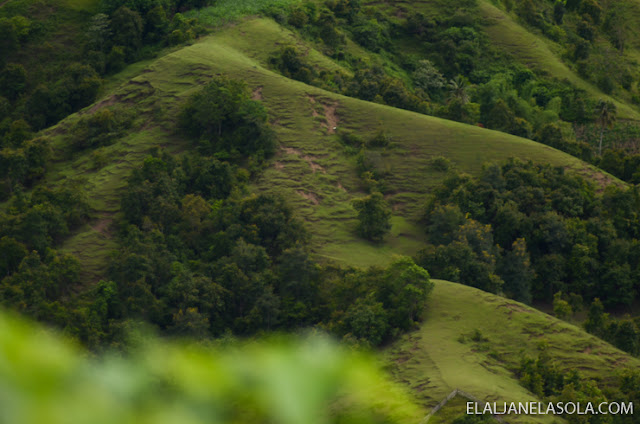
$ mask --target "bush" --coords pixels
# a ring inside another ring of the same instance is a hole
[[[354,201],[353,205],[358,213],[359,223],[357,229],[359,235],[371,241],[377,242],[382,241],[383,237],[391,228],[390,220],[391,212],[381,193],[375,192],[365,198]]]
[[[375,52],[379,51],[388,41],[388,37],[384,28],[375,20],[370,20],[352,28],[352,31],[355,41],[367,49]]]
[[[368,147],[385,147],[389,145],[390,139],[389,135],[383,130],[379,130],[367,143]]]
[[[270,58],[270,63],[280,71],[285,76],[306,83],[311,83],[311,82],[315,76],[315,73],[312,66],[304,63],[301,58],[305,55],[296,46],[285,46],[274,56]]]
[[[102,108],[93,114],[78,121],[71,130],[71,145],[76,150],[81,150],[110,144],[114,140],[124,135],[126,130],[130,128],[133,122],[133,114],[122,109],[108,108]]]
[[[598,86],[603,92],[607,94],[611,94],[613,91],[615,87],[615,83],[613,79],[610,74],[604,74],[599,77],[597,81]]]
[[[297,28],[301,28],[306,25],[309,21],[309,17],[304,8],[302,7],[294,7],[291,11],[288,17],[288,23],[293,26]]]
[[[445,172],[449,171],[452,167],[453,165],[451,161],[447,158],[441,156],[431,159],[429,162],[430,167],[434,170],[440,172]]]
[[[341,139],[343,143],[344,144],[348,146],[359,148],[363,147],[365,142],[364,141],[362,137],[354,132],[345,132],[341,134]]]

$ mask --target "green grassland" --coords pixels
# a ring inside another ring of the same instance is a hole
[[[280,149],[268,168],[253,184],[254,191],[280,193],[291,203],[312,234],[314,251],[320,256],[359,266],[387,263],[393,254],[414,254],[422,244],[421,232],[415,223],[428,191],[447,175],[430,168],[429,159],[440,156],[448,157],[458,171],[475,174],[489,161],[499,161],[512,157],[550,163],[593,177],[602,184],[614,181],[612,177],[569,155],[529,140],[498,132],[338,95],[280,76],[267,68],[268,57],[280,48],[282,42],[303,44],[301,40],[269,19],[255,18],[238,23],[182,49],[171,51],[151,63],[128,70],[114,78],[125,81],[90,107],[68,118],[50,130],[58,159],[46,177],[49,184],[80,177],[86,179],[85,189],[97,217],[94,222],[66,242],[63,248],[78,255],[96,277],[108,258],[108,252],[95,253],[92,246],[105,236],[94,227],[102,228],[119,207],[119,195],[129,173],[154,147],[163,147],[172,152],[182,152],[187,146],[185,139],[175,131],[175,118],[184,99],[217,73],[243,79],[269,111],[272,124],[279,138]],[[366,194],[355,171],[356,159],[347,153],[339,140],[339,134],[346,131],[356,132],[366,139],[383,130],[392,138],[389,147],[369,150],[368,155],[378,172],[382,172],[389,187],[387,199],[393,210],[392,229],[383,244],[366,243],[355,234],[356,216],[350,202]],[[95,152],[76,154],[71,158],[64,154],[67,142],[66,133],[78,119],[103,107],[118,105],[136,110],[133,132],[98,152],[110,160],[102,167],[95,165]],[[308,46],[308,60],[320,69],[340,69],[338,65]]]
[[[605,383],[615,378],[617,369],[640,367],[640,361],[616,349],[599,339],[572,325],[517,302],[500,297],[463,285],[437,280],[427,311],[424,323],[419,330],[408,334],[385,350],[385,355],[396,378],[409,386],[422,405],[432,408],[456,388],[489,402],[538,402],[535,396],[520,385],[512,370],[517,367],[521,356],[537,357],[539,344],[546,343],[549,355],[561,371],[577,370],[586,377]],[[452,402],[435,415],[430,422],[451,422],[445,418],[465,413],[466,402]],[[559,418],[543,415],[522,417],[508,416],[508,423],[558,422]],[[477,329],[488,341],[475,343],[470,337]]]

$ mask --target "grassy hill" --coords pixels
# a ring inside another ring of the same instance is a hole
[[[445,157],[456,171],[478,175],[484,163],[514,158],[547,163],[587,177],[600,187],[625,183],[573,156],[526,138],[344,96],[291,79],[274,71],[269,59],[285,45],[295,45],[304,54],[304,60],[320,71],[352,73],[343,63],[326,55],[322,47],[266,17],[240,17],[260,11],[265,2],[220,2],[217,7],[190,14],[219,29],[189,45],[166,48],[157,58],[133,64],[106,80],[98,101],[43,132],[52,140],[54,158],[41,184],[53,187],[75,182],[88,198],[92,218],[62,242],[62,250],[76,255],[82,266],[82,292],[105,277],[111,255],[118,247],[112,225],[120,209],[120,200],[129,176],[155,148],[177,155],[193,147],[177,129],[176,119],[185,100],[218,74],[246,81],[254,99],[264,103],[279,142],[278,151],[248,189],[256,193],[281,193],[312,235],[311,248],[317,258],[357,267],[388,264],[395,254],[414,255],[424,244],[424,234],[417,221],[428,193],[448,175],[432,165],[432,159]],[[614,378],[616,367],[640,367],[640,362],[579,329],[526,306],[458,284],[438,280],[423,327],[390,346],[385,352],[396,378],[408,384],[424,411],[434,406],[456,388],[485,400],[508,401],[537,400],[519,383],[513,372],[522,354],[536,356],[540,342],[547,342],[552,359],[562,370],[577,369],[586,376],[606,383]],[[562,61],[554,45],[520,25],[511,15],[483,0],[478,5],[487,22],[486,30],[492,41],[528,67],[565,79],[595,97],[610,98],[617,106],[620,118],[640,121],[640,112],[623,99],[606,96],[596,87],[579,77]],[[353,132],[367,140],[382,131],[391,139],[387,147],[367,148],[366,157],[387,184],[386,199],[392,208],[391,230],[382,244],[369,243],[356,235],[356,214],[351,202],[367,194],[358,173],[357,154],[341,142],[342,135]],[[130,129],[112,144],[92,150],[72,151],[70,141],[77,124],[107,108],[133,115]],[[405,3],[362,2],[399,19],[417,11],[429,14],[441,1]],[[357,58],[380,62],[401,79],[407,75],[382,54],[372,54],[349,40],[344,50]],[[464,411],[459,398],[437,414],[431,422],[447,422]],[[526,417],[512,422],[553,422],[547,417]],[[96,5],[76,2],[70,7],[85,10]],[[475,334],[481,334],[486,340],[474,341]],[[233,23],[221,26],[231,16]]]
[[[110,245],[108,226],[119,207],[119,195],[129,173],[155,147],[162,147],[176,153],[188,148],[184,138],[175,131],[174,119],[183,100],[214,75],[223,74],[244,79],[269,111],[271,122],[279,138],[280,149],[270,166],[253,186],[256,191],[282,193],[306,222],[313,236],[314,250],[318,255],[362,266],[389,262],[391,254],[414,254],[421,243],[420,231],[415,224],[417,213],[429,190],[447,175],[432,169],[428,160],[440,156],[447,157],[459,171],[475,174],[486,161],[498,161],[513,157],[543,162],[565,167],[607,184],[614,178],[571,156],[539,143],[502,133],[338,95],[278,75],[265,66],[269,55],[278,49],[283,39],[303,43],[295,35],[269,19],[253,18],[237,24],[186,47],[173,51],[154,61],[141,64],[115,77],[125,82],[108,93],[94,105],[65,120],[50,130],[59,159],[47,176],[47,182],[54,183],[79,177],[86,179],[84,186],[97,218],[66,242],[64,248],[80,257],[88,277],[95,282],[107,262]],[[355,157],[348,154],[339,140],[339,133],[352,130],[366,138],[371,136],[383,129],[392,139],[388,148],[371,150],[371,157],[377,169],[386,174],[391,189],[387,199],[394,211],[392,232],[384,244],[377,245],[362,241],[354,232],[356,221],[351,201],[365,194],[355,170]],[[65,134],[77,120],[104,107],[119,106],[135,108],[138,117],[130,134],[111,145],[101,148],[97,154],[110,159],[104,165],[96,164],[96,153],[88,152],[68,157],[63,152],[67,143]],[[311,48],[308,55],[314,63],[327,68],[340,66]]]
[[[461,285],[444,281],[437,281],[424,322],[419,330],[408,334],[388,348],[385,353],[395,377],[409,386],[421,404],[433,408],[454,389],[459,389],[487,402],[517,402],[538,401],[534,395],[520,385],[512,370],[517,367],[522,356],[537,357],[539,344],[547,343],[549,356],[559,369],[566,371],[575,369],[588,378],[609,382],[615,378],[617,370],[640,367],[640,361],[616,349],[579,328],[522,304]],[[429,422],[450,422],[452,416],[463,414],[467,405],[459,400],[448,404]],[[557,422],[557,417],[541,416],[508,417],[508,423]],[[479,342],[472,339],[477,330],[484,340]]]

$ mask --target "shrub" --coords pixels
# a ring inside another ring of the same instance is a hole
[[[383,130],[379,130],[368,142],[367,145],[370,147],[385,147],[389,145],[390,139],[389,135]]]
[[[451,169],[453,165],[449,159],[442,156],[438,156],[430,160],[429,163],[430,166],[433,170],[441,172],[446,172]]]
[[[345,132],[341,134],[341,140],[344,144],[348,146],[360,148],[364,146],[364,142],[363,138],[354,132]]]
[[[110,144],[114,140],[124,135],[126,130],[130,128],[133,122],[133,114],[120,109],[110,108],[103,108],[88,117],[83,118],[74,125],[71,132],[71,144],[75,150],[81,150]]]
[[[359,223],[357,229],[359,235],[371,241],[381,241],[386,233],[391,229],[390,219],[391,212],[381,193],[376,192],[364,198],[354,201],[353,205],[358,213]]]
[[[309,17],[306,12],[304,8],[300,7],[296,7],[291,10],[288,19],[288,23],[293,26],[297,28],[301,28],[306,25],[309,21]]]

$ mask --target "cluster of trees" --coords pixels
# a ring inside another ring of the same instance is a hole
[[[235,167],[212,157],[186,156],[179,161],[167,154],[160,154],[146,159],[142,168],[133,173],[122,201],[123,218],[119,225],[119,250],[110,267],[110,281],[100,282],[83,311],[85,325],[76,329],[77,336],[91,345],[118,342],[123,327],[128,321],[142,319],[170,334],[204,337],[218,336],[230,331],[236,334],[250,334],[260,331],[297,328],[317,325],[347,339],[375,346],[414,326],[419,321],[432,285],[428,273],[408,258],[399,258],[387,268],[343,269],[314,263],[305,247],[308,236],[281,197],[266,195],[247,195],[238,189]]]
[[[14,8],[6,9],[0,18],[0,30],[4,36],[0,44],[0,137],[6,136],[11,126],[20,121],[27,122],[31,130],[39,130],[56,122],[63,117],[76,110],[89,104],[94,100],[100,86],[101,80],[95,70],[73,54],[66,51],[52,54],[50,46],[43,50],[41,46],[48,36],[54,32],[53,25],[42,18],[29,18],[31,12],[18,5]],[[50,60],[45,63],[35,62],[31,56],[43,56]],[[41,47],[37,54],[29,54],[31,50]]]
[[[215,337],[230,332],[243,335],[264,331],[317,326],[355,343],[376,346],[413,327],[419,321],[432,285],[428,273],[409,258],[397,258],[389,267],[364,270],[316,264],[306,247],[309,236],[281,197],[273,195],[250,195],[246,186],[251,171],[258,171],[275,149],[275,137],[267,122],[267,114],[261,103],[251,100],[245,83],[218,76],[185,102],[177,128],[193,140],[199,152],[174,156],[157,150],[131,175],[121,201],[121,212],[114,225],[119,246],[109,265],[108,279],[79,294],[73,290],[81,271],[77,259],[54,250],[73,228],[85,222],[90,209],[77,186],[51,190],[38,187],[26,195],[18,185],[0,217],[0,248],[6,253],[0,261],[0,297],[2,304],[58,326],[93,348],[124,343],[128,328],[143,319],[168,335]],[[130,125],[131,117],[123,111],[106,108],[79,120],[71,130],[71,144],[76,150],[106,143]]]
[[[418,256],[417,262],[437,277],[457,281],[492,292],[500,292],[523,302],[535,300],[551,301],[555,293],[562,292],[571,298],[574,294],[589,303],[598,296],[606,307],[630,305],[637,298],[640,288],[637,284],[640,267],[640,223],[636,212],[640,198],[636,188],[625,189],[609,186],[602,195],[596,195],[592,186],[580,177],[567,175],[563,169],[512,160],[502,165],[486,165],[478,179],[460,175],[451,176],[436,190],[427,205],[424,221],[430,243]]]
[[[195,38],[204,32],[204,28],[199,25],[196,19],[187,19],[180,13],[192,8],[200,8],[211,4],[212,0],[155,0],[142,2],[117,0],[102,0],[100,6],[101,13],[92,17],[87,33],[87,42],[85,49],[91,65],[101,74],[117,72],[126,64],[140,59],[159,46],[179,44]]]
[[[331,0],[320,5],[314,2],[308,2],[288,7],[272,7],[268,11],[278,22],[288,25],[301,33],[303,37],[318,42],[321,49],[327,54],[344,63],[346,67],[353,70],[354,76],[339,71],[331,72],[323,71],[319,72],[303,59],[306,54],[294,46],[285,46],[271,58],[271,64],[286,76],[327,89],[366,100],[373,101],[405,109],[426,113],[428,106],[403,79],[389,75],[378,63],[370,63],[354,57],[345,51],[347,36],[371,52],[385,53],[389,50],[393,50],[391,23],[382,15],[372,16],[361,7],[360,0]]]
[[[47,322],[63,327],[66,322],[66,312],[64,298],[70,294],[78,280],[80,265],[77,260],[70,255],[58,252],[53,249],[69,234],[70,230],[79,226],[86,220],[89,210],[88,204],[77,187],[69,186],[57,189],[36,188],[28,194],[16,189],[7,206],[0,214],[0,250],[2,254],[0,261],[0,301],[4,306],[8,306]]]
[[[243,165],[258,165],[275,150],[275,139],[267,123],[265,109],[260,103],[249,99],[248,88],[244,83],[223,77],[218,77],[187,100],[180,116],[179,127],[198,144],[200,155],[185,155],[179,160],[165,153],[158,153],[146,159],[141,169],[134,171],[122,200],[122,219],[119,223],[120,248],[110,267],[109,279],[98,286],[83,309],[86,325],[76,329],[78,336],[91,345],[117,341],[123,325],[131,319],[143,319],[169,333],[202,337],[217,336],[229,331],[237,334],[318,325],[340,336],[369,345],[377,345],[412,327],[419,320],[432,284],[426,271],[407,258],[399,258],[387,268],[343,269],[314,263],[305,247],[309,236],[281,197],[270,195],[248,195],[243,185],[248,175]]]
[[[369,194],[368,196],[355,200],[353,206],[357,213],[359,222],[356,231],[361,237],[373,242],[380,242],[391,228],[390,220],[392,212],[383,195],[387,190],[387,183],[385,179],[388,175],[388,171],[382,171],[377,163],[380,158],[380,150],[388,146],[390,142],[390,136],[381,129],[372,137],[366,140],[354,132],[341,132],[341,140],[347,152],[356,155],[357,171],[363,187]]]
[[[547,352],[547,347],[542,344],[538,358],[523,357],[516,373],[522,385],[540,398],[550,402],[561,402],[565,405],[570,402],[584,406],[589,402],[598,405],[604,402],[638,402],[640,393],[638,384],[640,381],[640,373],[635,370],[624,370],[613,387],[604,387],[596,381],[583,377],[576,369],[566,372],[559,369],[552,361]],[[634,414],[609,415],[605,416],[591,415],[566,414],[562,416],[570,423],[634,423]]]
[[[7,200],[8,196],[17,188],[29,186],[44,174],[46,165],[51,155],[51,151],[48,138],[44,137],[33,138],[28,125],[24,120],[13,121],[8,133],[0,141],[0,177],[1,181],[0,200]]]
[[[568,61],[583,78],[591,81],[607,94],[617,91],[624,96],[637,102],[640,98],[634,85],[637,80],[632,71],[634,64],[624,56],[625,48],[633,36],[632,22],[629,18],[637,11],[637,7],[629,2],[608,2],[593,0],[558,0],[551,2],[525,0],[518,3],[514,10],[515,14],[526,24],[540,29],[545,35],[565,49],[564,59]],[[506,7],[513,4],[513,0],[502,0]]]
[[[260,102],[251,100],[247,85],[243,82],[222,76],[213,78],[203,89],[189,98],[179,117],[180,128],[190,137],[198,142],[198,147],[201,153],[223,159],[238,161],[250,159],[257,163],[270,156],[275,152],[276,144],[275,134],[268,125],[268,118],[266,110]]]
[[[637,153],[640,139],[640,128],[633,122],[616,121],[615,108],[609,105],[604,109],[600,109],[601,114],[596,108],[597,122],[575,126],[577,139],[581,141],[583,146],[588,146],[593,152],[590,156],[593,164],[627,182],[634,184],[640,183],[640,155]],[[595,145],[602,153],[597,155]]]
[[[568,123],[579,125],[596,123],[601,131],[607,125],[601,124],[598,103],[583,90],[573,87],[569,82],[538,74],[519,64],[491,44],[478,17],[477,5],[474,1],[439,5],[437,13],[428,17],[420,13],[411,13],[400,25],[373,7],[362,7],[359,1],[328,1],[321,5],[310,2],[279,9],[271,8],[272,16],[300,32],[302,36],[319,43],[319,47],[353,72],[353,77],[339,71],[319,71],[304,59],[306,53],[294,46],[285,46],[271,58],[272,65],[286,76],[350,96],[497,130],[532,139],[555,147],[588,161],[597,162],[600,150],[596,147],[601,140],[576,141],[575,129]],[[348,37],[369,51],[377,53],[391,60],[357,58],[346,52],[343,45]],[[416,45],[410,54],[404,47],[409,40]],[[402,69],[392,69],[391,62]]]
[[[31,12],[18,5],[14,8],[4,8],[0,18],[0,31],[3,35],[0,45],[0,138],[12,137],[10,133],[13,126],[27,124],[27,131],[37,131],[52,125],[68,115],[92,103],[100,90],[103,76],[120,70],[127,64],[151,55],[163,46],[185,42],[202,34],[204,30],[195,19],[187,19],[179,12],[210,4],[207,0],[183,1],[155,0],[142,2],[117,0],[104,0],[100,4],[101,13],[87,19],[88,23],[74,21],[62,11],[56,11],[48,21],[43,17],[27,18]],[[49,42],[51,37],[59,37],[54,23],[58,20],[68,20],[69,27],[79,31],[69,33],[70,42],[61,44]],[[42,53],[43,45],[47,48]]]
[[[588,317],[584,325],[585,329],[589,332],[607,341],[622,350],[636,356],[640,356],[640,317],[633,319],[629,316],[619,319],[612,318],[608,314],[604,312],[604,307],[600,299],[596,298],[592,303],[588,312]]]

